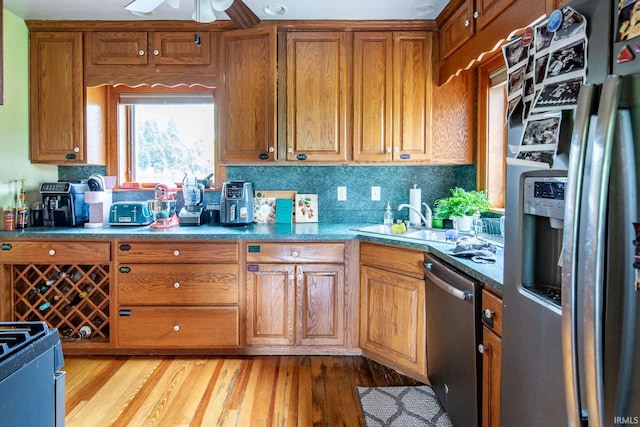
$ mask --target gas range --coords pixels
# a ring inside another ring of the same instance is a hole
[[[57,329],[51,329],[43,322],[0,322],[0,411],[3,415],[3,426],[64,426],[64,404],[65,374],[59,370],[64,364],[61,344]]]
[[[44,322],[7,322],[5,323],[0,323],[0,364],[7,359],[13,354],[28,346],[47,334],[50,330]]]

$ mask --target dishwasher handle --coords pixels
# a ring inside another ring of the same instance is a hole
[[[473,296],[472,292],[466,292],[459,289],[453,286],[445,281],[436,276],[432,271],[433,263],[425,263],[425,272],[427,276],[433,283],[446,292],[451,295],[461,300],[468,301],[472,300]]]

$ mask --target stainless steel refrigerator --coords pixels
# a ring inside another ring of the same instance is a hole
[[[513,257],[505,260],[501,417],[502,426],[600,426],[640,424],[640,316],[639,265],[635,256],[640,239],[636,236],[634,225],[640,222],[637,192],[640,185],[637,174],[640,162],[640,58],[618,64],[618,57],[626,46],[637,55],[640,50],[640,37],[618,41],[620,12],[640,1],[576,0],[569,5],[587,18],[588,50],[587,84],[581,88],[576,110],[562,112],[563,130],[560,134],[557,157],[551,170],[536,170],[513,166],[507,167],[506,222],[505,253]],[[512,122],[509,131],[510,142],[519,140],[523,126]]]

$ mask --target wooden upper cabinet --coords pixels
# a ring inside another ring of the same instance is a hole
[[[432,83],[432,32],[398,32],[393,34],[393,92],[394,96],[393,103],[393,160],[410,161],[428,161],[431,157],[431,119]]]
[[[440,54],[441,60],[452,54],[459,47],[470,39],[474,34],[473,16],[474,10],[474,0],[465,0],[462,4],[446,22],[442,26],[440,30]]]
[[[296,160],[340,162],[348,159],[347,146],[349,127],[349,74],[347,65],[350,54],[350,34],[343,32],[293,32],[286,35],[286,98],[287,160]]]
[[[87,34],[87,39],[88,64],[101,65],[136,65],[147,64],[148,60],[147,49],[147,32],[91,32]]]
[[[440,28],[440,57],[438,82],[441,86],[462,69],[467,69],[484,53],[492,50],[513,31],[525,27],[545,14],[552,11],[559,0],[532,1],[528,0],[451,0],[442,12],[437,20]]]
[[[354,74],[353,97],[353,158],[357,161],[390,161],[392,157],[392,119],[393,85],[393,47],[392,32],[362,32],[354,34]]]
[[[211,62],[210,33],[199,33],[200,39],[200,45],[195,44],[193,32],[89,32],[87,47],[90,65],[135,65],[154,64],[177,65],[205,65]]]
[[[220,52],[221,84],[217,93],[219,107],[219,161],[223,163],[269,161],[276,160],[276,124],[277,120],[276,97],[276,76],[277,42],[276,27],[224,32],[222,36]]]
[[[86,31],[85,36],[85,59],[84,78],[86,87],[123,84],[134,86],[143,84],[175,86],[182,84],[215,87],[217,83],[217,61],[212,59],[217,55],[218,33],[198,32],[199,45],[196,41],[196,33],[189,31]]]
[[[353,133],[354,137],[353,158],[357,161],[426,161],[430,159],[431,123],[432,58],[432,35],[428,32],[382,32],[378,33],[355,33],[354,38],[354,90]]]
[[[515,1],[513,0],[476,0],[476,8],[473,15],[476,20],[476,30],[481,30],[498,15]]]
[[[33,163],[86,163],[84,136],[84,96],[82,50],[82,32],[32,32],[30,36],[30,156]]]
[[[198,32],[199,44],[195,40],[196,34],[189,32],[150,32],[149,51],[149,61],[154,64],[171,65],[207,65],[211,63],[211,50],[210,33],[206,32]]]

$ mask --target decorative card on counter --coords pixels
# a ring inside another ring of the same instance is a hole
[[[291,224],[293,217],[293,200],[284,198],[276,198],[276,223],[282,223]]]
[[[314,222],[318,222],[318,194],[296,194],[295,199],[295,223]]]
[[[254,220],[258,223],[275,223],[276,217],[276,199],[267,197],[254,197]]]

